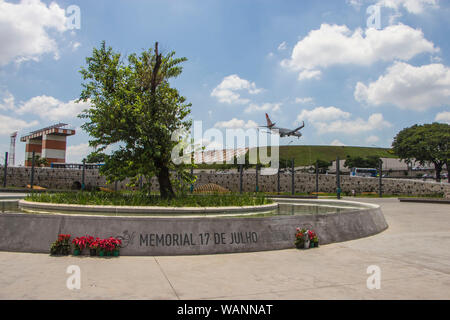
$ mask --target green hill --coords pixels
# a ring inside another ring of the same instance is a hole
[[[385,148],[362,147],[340,146],[280,146],[280,154],[279,156],[280,160],[289,160],[293,158],[295,159],[295,166],[305,166],[314,164],[317,159],[328,161],[336,160],[337,155],[341,159],[345,159],[348,154],[352,157],[358,156],[365,157],[371,155],[375,155],[386,158],[397,158],[397,156],[392,153],[391,149]]]

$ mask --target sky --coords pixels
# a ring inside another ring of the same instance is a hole
[[[441,0],[310,0],[167,0],[129,1],[107,0],[85,1],[0,0],[0,161],[9,149],[11,132],[18,131],[19,137],[31,131],[60,122],[68,123],[78,132],[68,139],[66,162],[78,162],[90,152],[89,135],[80,128],[84,121],[76,116],[89,105],[75,102],[80,97],[82,80],[79,71],[94,48],[103,41],[124,56],[151,48],[157,40],[163,53],[175,51],[177,57],[187,57],[182,74],[170,82],[192,105],[191,119],[202,122],[203,130],[211,129],[222,130],[237,128],[251,129],[265,124],[265,112],[279,127],[294,128],[305,122],[300,139],[290,137],[280,138],[280,145],[332,145],[390,147],[393,139],[400,130],[413,125],[433,122],[450,123],[450,18],[450,2]],[[16,140],[16,165],[23,164],[25,143]],[[220,146],[218,142],[205,139],[205,144]]]

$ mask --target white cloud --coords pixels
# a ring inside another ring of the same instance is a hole
[[[66,162],[71,163],[81,163],[83,158],[88,157],[86,156],[95,150],[91,147],[90,147],[88,143],[80,143],[82,144],[68,146],[67,148],[66,157]]]
[[[249,119],[246,123],[245,121],[241,119],[233,118],[232,120],[226,121],[217,122],[214,126],[214,127],[228,129],[240,129],[238,128],[247,129],[254,128],[258,127],[257,123]]]
[[[331,105],[330,107],[318,107],[314,109],[310,110],[302,110],[300,114],[297,117],[297,121],[303,121],[305,120],[313,122],[319,122],[335,120],[340,119],[345,119],[350,118],[351,114]]]
[[[446,123],[450,125],[450,112],[446,111],[436,114],[435,121],[443,123]]]
[[[281,42],[277,49],[280,51],[286,50],[287,48],[287,44],[284,40],[282,43]]]
[[[282,104],[283,103],[265,103],[261,105],[254,104],[252,103],[246,108],[244,112],[246,113],[259,112],[263,111],[264,112],[269,111],[273,111],[274,112],[279,111]]]
[[[81,45],[81,43],[79,42],[71,42],[72,51],[76,51]]]
[[[303,110],[297,117],[297,121],[306,120],[314,126],[319,134],[333,133],[356,134],[392,126],[392,124],[384,120],[382,114],[376,113],[369,116],[368,121],[361,118],[351,119],[351,114],[333,106],[331,107],[320,107],[310,110]]]
[[[433,9],[439,8],[439,0],[381,0],[376,4],[378,5],[393,9],[397,11],[401,8],[405,9],[410,13],[415,14],[419,14],[423,13],[426,8],[435,8]]]
[[[251,94],[258,94],[263,90],[256,87],[255,83],[241,78],[238,75],[234,74],[224,78],[220,84],[215,88],[211,91],[211,96],[216,97],[219,101],[219,102],[231,104],[235,103],[238,104],[246,104],[250,102],[250,100],[241,98],[239,93],[235,91],[245,91]]]
[[[36,126],[40,123],[39,122],[35,120],[30,122],[0,114],[0,135],[8,135],[15,131],[20,131],[26,128]]]
[[[369,144],[373,144],[379,141],[380,140],[378,136],[372,135],[366,138],[366,142]]]
[[[314,79],[319,80],[321,76],[321,71],[319,70],[304,70],[299,73],[298,80],[303,80]]]
[[[311,103],[315,100],[311,97],[307,97],[301,98],[302,97],[298,97],[296,98],[295,99],[295,103],[302,104],[306,104]]]
[[[37,115],[43,119],[54,120],[74,119],[82,110],[88,108],[89,104],[84,102],[76,103],[75,99],[67,102],[63,102],[55,98],[50,96],[43,95],[34,97],[22,104],[15,111],[20,115],[32,113]]]
[[[392,124],[384,120],[382,114],[378,113],[370,115],[367,121],[360,118],[353,120],[338,120],[327,123],[325,122],[319,122],[313,123],[318,130],[319,134],[330,133],[358,134],[364,132],[375,130],[380,130],[387,127],[392,127]]]
[[[4,111],[12,110],[14,109],[15,99],[13,95],[9,92],[6,92],[3,94],[2,101],[0,104],[0,110],[6,110]]]
[[[318,68],[325,68],[333,65],[344,64],[370,65],[377,61],[408,60],[421,53],[434,53],[439,51],[432,42],[425,39],[422,31],[403,24],[393,25],[380,30],[372,28],[366,30],[356,29],[353,33],[346,25],[336,25],[322,24],[319,29],[310,31],[308,35],[298,42],[292,51],[291,58],[283,60],[280,65],[294,71],[299,71],[299,79],[313,78],[320,76]]]
[[[23,0],[18,3],[10,3],[3,0],[0,0],[0,66],[5,65],[13,61],[19,62],[31,60],[38,61],[43,54],[53,54],[55,59],[58,59],[59,55],[58,47],[56,39],[49,34],[49,30],[60,34],[67,30],[65,12],[65,10],[53,2],[48,6],[39,0]]]
[[[449,104],[450,94],[450,68],[440,64],[433,64],[417,67],[401,62],[397,62],[389,68],[388,67],[386,74],[381,76],[375,81],[366,86],[365,84],[358,82],[355,88],[354,95],[355,99],[360,102],[365,102],[371,105],[393,104],[401,109],[408,109],[420,111],[426,110],[432,107],[437,107]]]
[[[345,144],[339,140],[337,139],[333,140],[330,144],[332,146],[345,146]]]

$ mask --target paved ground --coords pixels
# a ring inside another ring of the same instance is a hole
[[[106,259],[83,257],[51,257],[45,254],[29,254],[0,252],[0,299],[450,299],[450,206],[442,204],[401,203],[396,199],[360,199],[361,201],[380,203],[390,228],[383,233],[367,238],[342,243],[326,245],[316,249],[298,251],[294,249],[265,252],[213,255],[164,257],[125,257]],[[70,275],[65,272],[69,265],[79,265],[81,272],[81,290],[68,290],[65,284]],[[366,283],[368,276],[367,267],[377,265],[381,271],[381,288],[369,290]]]

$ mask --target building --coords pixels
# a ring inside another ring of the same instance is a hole
[[[66,142],[67,136],[75,135],[75,130],[64,128],[68,124],[58,123],[58,124],[44,128],[31,132],[27,135],[21,137],[20,142],[26,142],[25,151],[25,166],[31,166],[32,164],[31,160],[33,151],[35,152],[35,155],[48,160],[48,167],[53,163],[65,163],[66,149]]]

